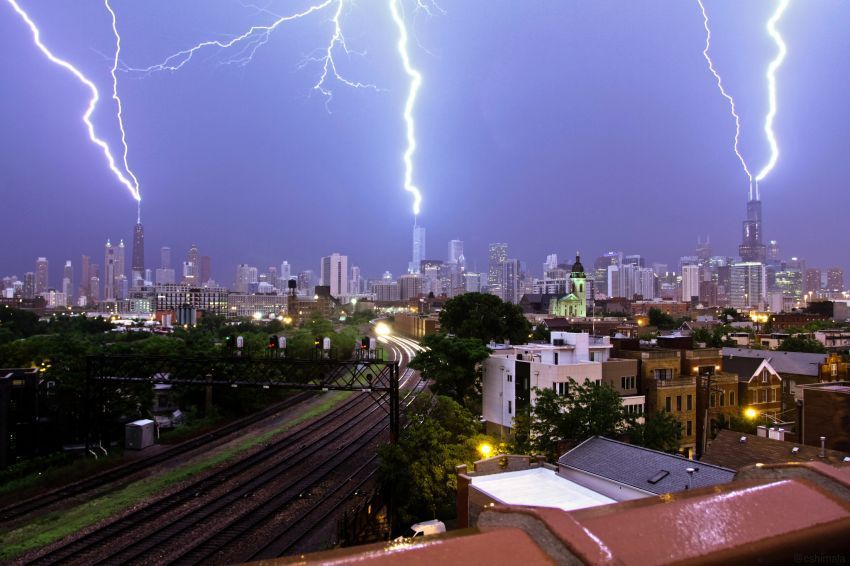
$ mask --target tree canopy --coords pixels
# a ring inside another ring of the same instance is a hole
[[[431,389],[435,394],[447,396],[467,408],[476,408],[480,405],[481,391],[481,374],[480,363],[489,358],[489,349],[477,338],[463,338],[441,334],[425,336],[422,343],[427,349],[416,356],[410,363],[410,367],[420,371],[423,378],[432,381]]]
[[[494,295],[478,293],[466,293],[447,300],[439,316],[442,330],[462,338],[476,338],[485,343],[508,340],[514,344],[526,343],[529,338],[531,326],[518,305],[504,302],[498,297]]]
[[[682,424],[671,412],[659,411],[654,413],[646,413],[643,424],[635,420],[630,425],[628,434],[631,443],[648,448],[666,452],[677,452],[682,434]]]
[[[825,347],[818,341],[804,336],[790,336],[782,341],[777,349],[780,351],[802,352],[815,353],[825,353],[826,351]]]
[[[379,450],[379,478],[385,495],[393,502],[396,533],[400,533],[409,525],[418,521],[439,518],[443,520],[453,518],[456,513],[456,466],[465,463],[470,463],[478,459],[476,448],[481,441],[494,442],[490,438],[477,434],[478,424],[473,414],[448,397],[440,396],[418,403],[408,415],[410,425],[403,430],[397,445],[385,444]]]

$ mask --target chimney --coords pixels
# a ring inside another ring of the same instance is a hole
[[[825,458],[826,456],[826,450],[825,446],[826,438],[825,436],[820,436],[820,440],[821,446],[819,454],[820,459],[821,458]]]

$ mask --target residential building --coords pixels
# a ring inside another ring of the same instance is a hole
[[[801,386],[802,410],[801,436],[803,443],[812,446],[821,446],[827,449],[850,452],[850,381],[820,383]]]
[[[179,307],[186,305],[209,314],[222,315],[228,315],[228,290],[223,288],[195,287],[174,284],[176,285],[168,285],[156,286],[153,311],[169,311],[176,312]]]
[[[796,441],[781,440],[724,429],[719,431],[708,447],[700,462],[737,470],[741,470],[758,465],[777,465],[789,463],[824,462],[835,465],[843,465],[850,453],[826,450],[822,453],[818,445],[809,446]]]
[[[767,358],[736,356],[724,356],[723,366],[725,370],[738,376],[739,384],[739,395],[740,403],[757,411],[771,422],[782,421],[784,416],[789,416],[788,421],[794,421],[794,415],[783,415],[783,379]]]
[[[527,409],[534,404],[536,397],[535,390],[551,389],[562,395],[568,395],[571,381],[581,384],[586,382],[601,383],[603,378],[603,366],[611,360],[610,351],[612,346],[609,338],[571,332],[551,332],[550,344],[528,344],[516,346],[490,345],[493,352],[483,364],[482,389],[482,413],[488,431],[504,435],[513,425],[513,420],[518,412]],[[616,381],[620,378],[635,375],[636,365],[612,364],[608,372],[609,379]],[[625,405],[644,405],[643,397],[635,394],[622,397]],[[629,381],[627,392],[637,392]],[[639,409],[629,409],[635,413]]]

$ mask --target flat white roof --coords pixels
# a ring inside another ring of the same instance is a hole
[[[612,499],[557,475],[555,471],[544,468],[532,468],[534,469],[472,477],[472,485],[480,491],[504,504],[536,506],[557,508],[567,511],[603,505],[616,502]]]

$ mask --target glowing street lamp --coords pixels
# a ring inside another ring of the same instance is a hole
[[[752,420],[759,416],[759,411],[753,407],[746,407],[743,412],[745,417]]]
[[[391,334],[391,328],[386,323],[382,322],[378,322],[375,326],[375,333],[379,336],[387,336]]]
[[[485,442],[480,444],[477,448],[479,452],[482,456],[485,459],[489,458],[493,450],[493,448],[491,444]]]

